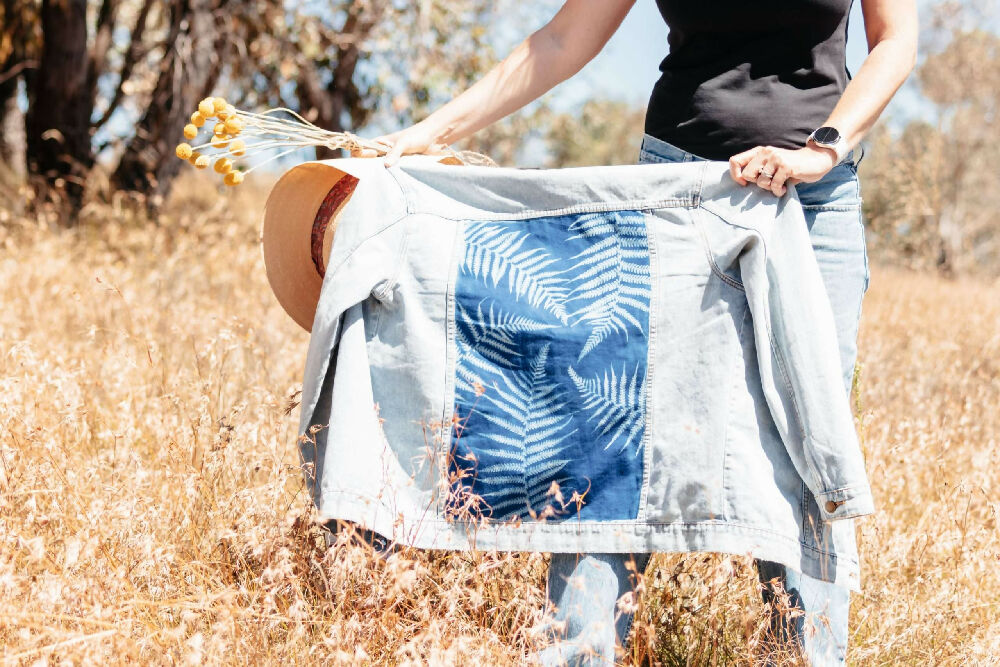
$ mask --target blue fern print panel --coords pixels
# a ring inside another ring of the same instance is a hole
[[[464,244],[454,292],[456,358],[455,407],[448,467],[451,486],[447,511],[453,513],[473,500],[476,515],[492,519],[597,520],[636,519],[642,483],[651,280],[645,215],[638,211],[609,211],[509,221],[469,221],[464,224]]]

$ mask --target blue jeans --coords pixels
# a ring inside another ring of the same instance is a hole
[[[846,390],[850,393],[857,353],[856,342],[863,298],[869,284],[869,271],[857,168],[864,151],[856,148],[817,182],[795,184],[808,226],[812,243],[835,317]],[[559,640],[539,656],[543,664],[614,665],[615,642],[626,643],[634,614],[616,608],[617,599],[633,590],[635,578],[626,564],[634,560],[634,572],[644,572],[651,554],[593,553],[589,554],[553,554],[547,584],[547,596],[557,609],[555,618],[562,626],[556,634]],[[757,559],[756,563],[764,602],[768,604],[772,631],[778,639],[797,644],[812,665],[844,665],[846,660],[850,591],[845,587],[819,580],[774,562]],[[688,161],[706,159],[648,135],[644,137],[639,162]],[[773,604],[776,598],[775,583],[790,595],[789,605],[805,613],[792,619],[778,612]]]

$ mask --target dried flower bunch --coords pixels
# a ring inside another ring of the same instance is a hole
[[[206,169],[210,166],[223,177],[225,184],[231,186],[241,185],[248,174],[266,164],[306,147],[321,147],[351,150],[366,148],[375,150],[382,154],[387,152],[388,146],[361,138],[349,132],[332,132],[316,126],[292,110],[284,108],[271,109],[259,114],[239,110],[221,97],[210,97],[201,101],[184,129],[185,142],[176,147],[177,157],[190,163],[198,169]],[[449,150],[447,155],[467,164],[486,166],[498,166],[487,156],[470,151]],[[236,166],[239,160],[263,151],[274,151],[273,155],[244,170]],[[201,133],[209,128],[209,121],[215,119],[210,138],[201,144],[196,141]],[[214,153],[210,155],[206,152],[214,149]]]

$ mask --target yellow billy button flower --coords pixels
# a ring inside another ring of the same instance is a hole
[[[224,179],[224,183],[228,186],[236,186],[242,184],[245,178],[243,173],[238,171],[231,171],[225,175]]]
[[[193,124],[189,124],[185,126],[184,131],[183,131],[185,138],[193,140],[197,137],[198,132],[198,128]]]
[[[192,165],[196,165],[197,160],[201,158],[202,156],[200,152],[196,151],[194,151],[191,156],[188,160]]]
[[[215,117],[214,101],[210,98],[206,98],[199,103],[198,107],[198,111],[205,119]]]
[[[223,158],[215,161],[214,169],[217,173],[222,174],[229,174],[232,170],[233,164],[232,160],[227,158]]]
[[[225,122],[225,129],[228,134],[233,135],[238,135],[242,131],[243,127],[242,122],[238,118],[234,117],[228,117]]]
[[[200,128],[204,126],[206,122],[206,119],[199,110],[191,115],[190,121],[196,128]]]
[[[211,140],[211,146],[215,148],[222,149],[226,147],[229,143],[229,139],[228,136],[214,136]]]
[[[223,98],[219,97],[215,97],[213,101],[214,112],[217,114],[225,110],[228,105],[227,101]]]
[[[245,155],[246,149],[246,143],[242,140],[238,139],[231,142],[230,146],[230,150],[234,156],[241,156]]]
[[[193,165],[198,169],[206,169],[210,164],[210,160],[208,156],[201,155],[197,157]]]
[[[216,137],[222,137],[227,134],[227,129],[225,123],[220,122],[215,125],[213,129],[213,132]]]
[[[176,148],[176,153],[177,157],[181,159],[186,160],[190,159],[193,154],[193,149],[189,144],[185,143],[180,143]]]

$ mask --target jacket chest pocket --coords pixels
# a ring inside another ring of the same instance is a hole
[[[387,306],[393,302],[395,283],[389,279],[383,279],[373,287],[369,295],[362,302],[362,311],[364,323],[366,341],[370,342],[378,337],[380,325]]]

